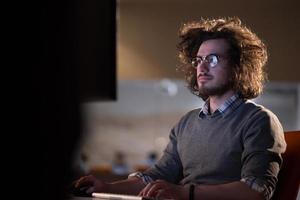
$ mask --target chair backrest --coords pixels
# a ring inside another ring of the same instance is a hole
[[[296,200],[300,185],[300,131],[288,131],[290,132],[285,132],[285,139],[287,144],[287,148],[285,153],[282,155],[283,159],[283,164],[278,176],[278,181],[272,200]]]

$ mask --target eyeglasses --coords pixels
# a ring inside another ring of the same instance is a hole
[[[219,62],[220,56],[215,54],[210,54],[206,56],[198,56],[192,59],[191,63],[193,67],[197,68],[199,64],[200,64],[204,61],[208,63],[210,68],[214,68]]]

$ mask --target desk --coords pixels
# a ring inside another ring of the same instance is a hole
[[[77,197],[73,196],[67,199],[68,200],[94,200],[97,198],[91,197]]]
[[[67,199],[68,200],[95,200],[98,198],[90,197],[79,197],[73,196]]]

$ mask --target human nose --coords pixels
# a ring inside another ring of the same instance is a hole
[[[198,63],[197,70],[201,72],[205,72],[209,71],[209,64],[210,63],[206,62],[206,60],[203,61]]]

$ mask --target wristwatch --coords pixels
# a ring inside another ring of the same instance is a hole
[[[189,188],[189,200],[194,200],[194,195],[195,185],[193,184],[191,184]]]

